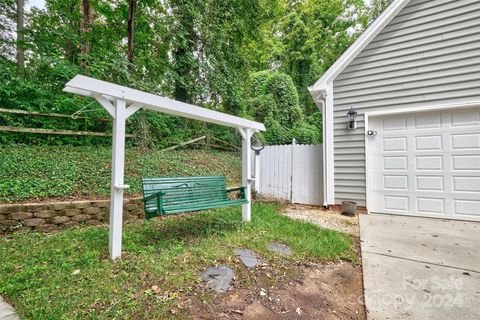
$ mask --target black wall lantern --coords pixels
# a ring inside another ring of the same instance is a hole
[[[347,112],[348,122],[347,128],[351,130],[356,129],[357,124],[356,123],[357,111],[351,107],[351,109]]]

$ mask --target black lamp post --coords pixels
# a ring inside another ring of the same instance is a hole
[[[347,113],[348,123],[347,128],[351,130],[356,129],[357,124],[356,123],[357,111],[351,107],[351,108]]]

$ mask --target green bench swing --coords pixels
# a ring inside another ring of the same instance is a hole
[[[202,176],[198,177],[174,177],[152,178],[142,178],[142,186],[144,197],[144,206],[147,220],[157,216],[188,212],[239,205],[248,203],[245,193],[245,187],[240,187],[229,189],[226,186],[226,180],[224,176]]]

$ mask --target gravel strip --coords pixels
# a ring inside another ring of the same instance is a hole
[[[317,208],[308,206],[294,205],[290,205],[283,210],[283,214],[293,219],[303,220],[320,226],[327,229],[331,229],[357,236],[359,235],[358,216],[350,217],[342,215],[341,212],[328,211],[322,208]]]

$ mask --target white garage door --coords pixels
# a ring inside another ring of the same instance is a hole
[[[440,217],[453,219],[480,220],[480,108],[470,109],[442,111],[408,114],[369,119],[369,129],[376,131],[376,135],[368,136],[368,171],[367,175],[369,204],[371,212]]]

